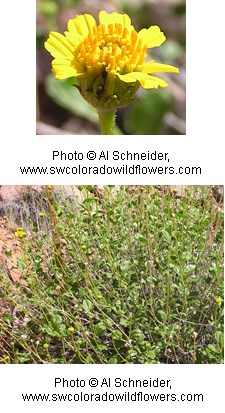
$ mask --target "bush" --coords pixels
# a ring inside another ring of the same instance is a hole
[[[188,187],[183,197],[178,197],[166,187],[157,190],[152,187],[118,187],[106,186],[103,193],[96,187],[80,187],[83,198],[78,203],[72,193],[69,198],[62,192],[55,196],[55,209],[57,222],[51,232],[47,208],[43,213],[36,212],[33,216],[40,217],[34,222],[28,218],[24,224],[27,236],[20,239],[23,255],[17,260],[22,276],[18,284],[12,284],[10,280],[1,282],[1,297],[10,304],[11,309],[1,314],[1,333],[3,338],[0,349],[1,363],[204,363],[223,363],[223,211],[213,197],[211,187]],[[54,232],[60,237],[60,247],[54,250]]]

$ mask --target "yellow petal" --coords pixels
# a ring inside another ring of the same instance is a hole
[[[157,47],[161,45],[166,39],[166,38],[163,32],[161,32],[160,28],[157,26],[152,26],[148,29],[143,29],[138,32],[138,38],[140,38],[147,46],[149,48]]]
[[[127,74],[122,75],[118,73],[117,74],[117,75],[119,78],[120,79],[124,82],[129,83],[136,82],[138,80],[135,75],[136,72],[132,72]]]
[[[101,11],[99,14],[99,20],[100,24],[108,25],[111,24],[116,24],[114,23],[120,24],[124,27],[129,28],[131,27],[131,21],[128,15],[124,14],[120,14],[115,12],[110,14],[109,14],[105,11]]]
[[[141,71],[144,73],[149,73],[149,74],[153,73],[168,72],[179,73],[179,69],[173,66],[165,64],[155,63],[153,60],[143,65],[143,67]]]
[[[73,52],[74,50],[71,44],[62,34],[55,32],[50,32],[49,37],[47,40],[44,45],[47,51],[48,50],[49,51],[51,55],[55,58],[59,57],[60,58],[65,57],[69,58],[73,58],[74,57]]]
[[[89,32],[92,32],[93,27],[97,26],[96,25],[96,22],[93,16],[88,14],[84,14],[84,17],[86,21],[87,26],[89,30]]]
[[[99,23],[104,25],[108,25],[108,13],[105,11],[100,11],[99,14]]]
[[[123,16],[123,23],[124,27],[125,27],[129,28],[127,27],[131,26],[131,20],[129,16],[125,14]]]
[[[68,22],[68,31],[67,31],[64,33],[67,39],[76,47],[84,40],[83,36],[79,34],[74,23],[74,20],[76,19],[70,19]]]
[[[148,75],[148,78],[144,79],[143,82],[141,82],[142,87],[146,89],[152,89],[150,88],[158,89],[158,87],[160,87],[164,88],[168,86],[168,84],[163,80],[157,77]]]
[[[132,82],[139,81],[141,83],[145,81],[149,78],[149,75],[141,72],[130,72],[130,73],[123,75],[117,74],[118,77],[125,82]]]
[[[64,79],[72,77],[76,77],[77,75],[76,71],[75,70],[71,68],[71,71],[67,70],[64,70],[66,69],[62,67],[60,71],[58,68],[54,67],[53,66],[52,71],[55,75],[55,78],[58,79]]]
[[[52,72],[55,73],[57,79],[65,79],[71,77],[76,77],[83,74],[83,70],[82,65],[77,62],[72,62],[65,59],[54,59],[52,62]]]
[[[137,81],[139,81],[142,87],[147,89],[154,88],[158,89],[159,85],[161,87],[167,87],[168,85],[165,81],[161,79],[144,73],[138,72],[132,72],[127,74],[121,75],[118,72],[117,76],[123,81],[127,83],[131,83]]]
[[[85,14],[83,15],[76,16],[73,20],[73,23],[75,27],[77,33],[84,38],[86,38],[90,32],[92,32],[93,27],[97,26],[96,25],[96,22],[93,16],[92,16],[88,14]]]
[[[76,74],[81,74],[85,73],[85,72],[84,68],[82,64],[78,62],[70,62],[66,60],[62,61],[64,60],[54,59],[52,63],[52,66],[57,67],[65,67],[65,71],[67,67],[69,71],[70,70],[72,69],[76,71]]]

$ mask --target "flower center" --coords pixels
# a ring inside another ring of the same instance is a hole
[[[83,64],[86,69],[89,70],[96,66],[100,68],[105,67],[106,72],[119,72],[124,73],[134,71],[134,69],[138,70],[138,66],[142,66],[145,60],[147,47],[140,38],[139,40],[137,33],[131,25],[130,30],[123,28],[122,24],[115,23],[107,25],[102,24],[95,26],[84,41],[80,45],[77,52],[76,59]]]

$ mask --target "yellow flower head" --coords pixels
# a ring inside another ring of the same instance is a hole
[[[215,297],[215,301],[218,305],[219,304],[223,301],[221,297]]]
[[[23,228],[18,228],[16,232],[15,233],[15,234],[18,238],[22,238],[26,237],[26,233],[27,232],[23,231]]]
[[[69,333],[73,333],[75,330],[71,325],[69,328],[68,326],[68,331]]]
[[[134,28],[129,17],[125,14],[114,13],[110,14],[102,10],[99,14],[99,26],[92,15],[86,14],[77,16],[68,22],[68,31],[65,31],[64,35],[56,32],[51,32],[48,39],[45,43],[45,47],[55,59],[52,62],[52,69],[57,79],[65,79],[71,77],[79,78],[79,84],[81,93],[94,104],[96,99],[92,99],[89,92],[99,100],[104,96],[104,104],[109,97],[118,103],[126,104],[126,100],[122,99],[126,93],[126,98],[132,96],[140,86],[148,89],[168,86],[166,82],[158,77],[152,76],[153,73],[166,72],[171,72],[178,73],[179,69],[173,66],[157,63],[153,59],[146,63],[147,53],[147,49],[160,46],[167,39],[158,26],[152,26],[148,29],[143,29],[137,32]]]

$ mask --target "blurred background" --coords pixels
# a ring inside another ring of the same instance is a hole
[[[186,80],[185,63],[186,33],[186,0],[108,0],[104,1],[94,0],[37,0],[37,30],[36,34],[37,46],[37,135],[85,134],[98,135],[99,131],[96,110],[82,98],[76,88],[71,86],[71,79],[63,80],[55,80],[51,70],[51,56],[44,48],[44,42],[47,38],[50,31],[57,31],[63,34],[67,27],[68,20],[78,14],[88,13],[93,15],[98,23],[98,14],[101,9],[110,12],[126,13],[131,17],[132,23],[137,31],[143,28],[147,28],[152,25],[158,25],[168,38],[161,47],[153,49],[154,60],[179,67],[180,71],[179,75],[175,74],[160,74],[169,84],[169,88],[156,90],[144,90],[140,88],[137,93],[138,101],[125,108],[118,109],[117,116],[117,134],[133,135],[137,134],[150,135],[155,134],[172,135],[182,135],[186,133],[185,117],[186,113],[186,101],[185,84]]]

